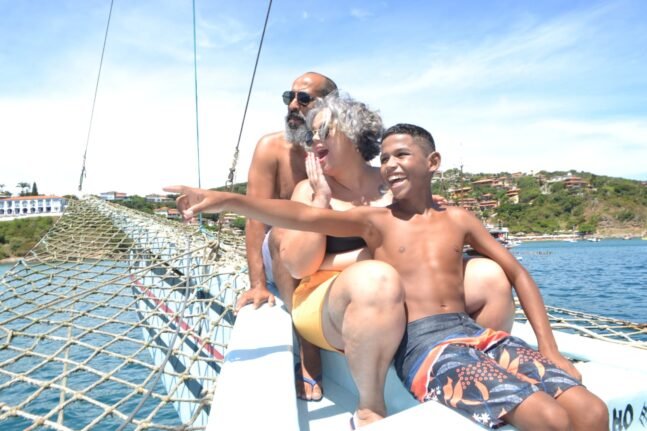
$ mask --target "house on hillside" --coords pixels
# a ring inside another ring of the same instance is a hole
[[[145,200],[148,202],[156,203],[160,203],[171,200],[167,196],[156,194],[149,194],[145,196]]]
[[[520,190],[517,188],[510,188],[506,193],[507,196],[511,203],[515,204],[519,204],[519,196]]]
[[[495,182],[495,179],[493,178],[483,178],[485,179],[476,180],[471,182],[472,185],[475,186],[493,186]]]
[[[590,187],[590,184],[586,181],[579,177],[575,176],[573,176],[569,174],[570,175],[563,180],[563,181],[565,188],[570,190],[575,189],[579,189],[586,188]]]
[[[154,214],[168,219],[176,220],[180,220],[180,213],[177,209],[173,208],[164,207],[160,207],[153,210]]]
[[[99,197],[104,200],[109,201],[119,201],[124,200],[128,197],[126,193],[119,192],[113,191],[108,191],[110,192],[105,192],[101,193]]]

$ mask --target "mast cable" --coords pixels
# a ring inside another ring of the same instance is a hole
[[[195,112],[196,140],[197,162],[198,188],[201,188],[201,170],[200,147],[199,120],[198,86],[197,56],[196,18],[195,0],[192,0],[193,26],[193,46],[194,78]],[[202,226],[203,219],[202,218],[202,212],[198,216],[198,222],[199,226]]]
[[[100,79],[104,57],[106,47],[114,1],[115,0],[111,0],[108,18],[104,38],[100,61],[93,100],[87,136],[85,149],[83,157],[82,168],[79,181],[78,192],[82,191],[83,180],[86,175],[86,165],[87,153],[92,129],[93,119],[96,103]]]
[[[239,148],[245,122],[247,112],[250,100],[254,82],[260,56],[266,31],[272,5],[272,0],[269,0],[268,7],[262,32],[258,50],[251,80],[249,88],[241,125],[233,159],[226,185],[229,192],[233,187],[234,176],[236,168],[239,152]]]

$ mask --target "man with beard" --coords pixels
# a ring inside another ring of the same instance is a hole
[[[283,92],[283,101],[288,107],[284,131],[276,132],[263,136],[257,143],[248,173],[247,195],[252,197],[290,199],[296,184],[307,177],[305,167],[306,152],[301,143],[305,141],[305,136],[308,131],[304,117],[314,104],[314,100],[337,90],[337,86],[330,78],[315,72],[308,72],[295,79],[290,91]],[[277,262],[278,253],[272,253],[274,258],[269,269],[264,266],[262,247],[265,247],[266,266],[270,266],[268,257],[269,249],[277,247],[279,240],[271,232],[266,238],[266,228],[263,223],[249,218],[246,224],[246,245],[250,287],[240,298],[236,306],[237,310],[246,304],[253,303],[255,308],[266,302],[274,304],[274,296],[268,288],[267,281],[274,282],[286,306],[290,309],[292,292],[296,284],[285,268]],[[267,280],[266,273],[273,273],[273,280]]]
[[[290,199],[297,183],[307,178],[305,165],[306,151],[302,143],[306,141],[307,128],[305,118],[308,112],[315,106],[315,99],[338,90],[336,85],[330,78],[315,72],[308,72],[295,80],[290,91],[283,92],[283,101],[288,107],[284,131],[268,134],[261,138],[257,144],[248,173],[247,195],[255,198]],[[274,305],[274,296],[277,292],[289,311],[292,307],[292,295],[297,284],[280,260],[281,229],[272,229],[268,234],[264,223],[248,218],[246,226],[246,243],[250,288],[237,300],[236,311],[248,304],[253,304],[255,308],[266,302]],[[511,294],[511,286],[500,266],[487,258],[475,258],[464,261],[465,293],[468,313],[481,325],[507,331],[511,328],[514,315],[514,306]],[[302,371],[297,370],[297,394],[299,398],[315,401],[321,399],[323,393],[320,382],[320,363],[318,350],[314,346],[301,342]]]

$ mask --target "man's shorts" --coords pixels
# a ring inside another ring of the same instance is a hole
[[[266,280],[266,286],[269,291],[275,296],[279,296],[278,289],[274,281],[272,267],[272,259],[269,247],[269,238],[271,229],[266,232],[262,245],[261,249],[264,269]]]

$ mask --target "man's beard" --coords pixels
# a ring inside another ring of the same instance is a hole
[[[286,118],[285,125],[285,139],[292,144],[296,144],[303,145],[306,139],[306,135],[308,131],[308,127],[305,123],[305,119],[298,113],[289,113]],[[289,120],[292,116],[293,117],[301,118],[304,122],[297,125],[296,124],[296,128],[291,127]]]

